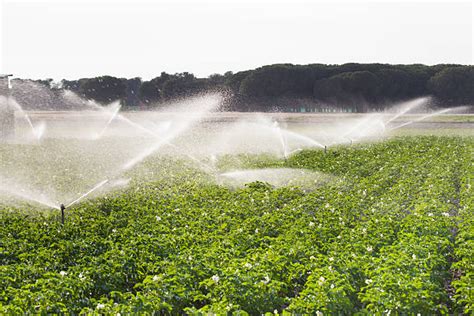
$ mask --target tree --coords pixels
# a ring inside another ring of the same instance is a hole
[[[125,94],[125,104],[128,106],[136,106],[140,103],[139,94],[139,90],[142,84],[142,82],[141,78],[137,77],[135,78],[129,79],[125,79],[123,80],[126,87]]]
[[[282,96],[307,97],[312,95],[312,88],[315,80],[328,74],[327,67],[320,65],[312,65],[304,66],[288,64],[276,64],[262,67],[250,73],[242,80],[239,88],[239,92],[244,95],[250,97],[278,97]]]
[[[168,80],[163,84],[162,93],[163,98],[168,99],[179,97],[189,96],[200,92],[205,90],[206,86],[206,80],[202,80],[196,79],[194,75],[185,71],[184,73],[178,73],[174,75]]]
[[[410,76],[406,71],[398,69],[388,68],[384,68],[377,72],[377,77],[379,81],[379,88],[378,99],[399,100],[407,98],[411,93],[411,80]]]
[[[105,104],[118,100],[123,100],[126,95],[126,87],[122,79],[110,76],[103,76],[89,79],[81,79],[79,82],[79,88],[78,90],[81,96],[85,97],[85,98],[94,100],[100,103]]]
[[[141,100],[146,103],[155,102],[159,101],[162,96],[162,91],[164,83],[169,80],[173,76],[166,73],[167,72],[162,72],[160,76],[156,77],[149,81],[143,82],[139,90],[139,95]]]
[[[379,89],[379,84],[377,76],[371,72],[367,71],[357,71],[353,72],[347,72],[336,75],[329,78],[316,81],[314,87],[314,96],[318,99],[328,102],[353,106],[357,106],[358,111],[365,111],[365,105],[376,100]]]
[[[429,89],[435,96],[451,105],[456,104],[474,104],[474,66],[464,66],[462,67],[449,67],[439,72],[430,79],[428,85]]]

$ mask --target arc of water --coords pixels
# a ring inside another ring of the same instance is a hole
[[[276,130],[279,137],[280,142],[282,146],[282,148],[283,154],[285,159],[288,158],[288,151],[286,139],[284,138],[281,127],[280,126],[276,120],[273,124],[273,128]]]
[[[10,98],[8,101],[8,104],[13,105],[14,108],[20,113],[23,118],[27,123],[30,129],[33,136],[38,140],[40,140],[43,134],[45,127],[45,126],[37,130],[34,125],[26,111],[22,108],[20,104],[14,100]]]
[[[177,147],[169,142],[171,138],[176,135],[172,135],[165,138],[160,139],[160,141],[152,147],[143,152],[139,155],[132,159],[122,166],[122,168],[119,173],[119,174],[132,168],[137,164],[156,151],[164,145],[169,145],[174,146],[176,149]],[[95,191],[102,187],[110,181],[109,179],[105,179],[97,184],[91,189],[87,192],[75,200],[66,205],[66,209],[67,208],[77,203]],[[141,129],[145,130],[153,136],[158,137],[154,132],[147,129],[138,124],[137,124],[127,119],[126,120],[135,125],[140,126]],[[191,156],[189,154],[188,157],[192,157],[194,161],[199,161],[201,165],[203,163]],[[175,134],[181,132],[185,127],[181,127]]]
[[[54,209],[59,209],[59,206],[46,198],[40,194],[34,193],[29,193],[22,190],[13,185],[4,179],[2,177],[1,181],[6,183],[2,183],[2,186],[0,186],[0,192],[3,192],[11,196],[15,196],[19,198],[33,202],[35,202]]]
[[[160,140],[162,141],[159,141],[153,146],[147,149],[132,159],[125,163],[122,167],[122,171],[126,171],[131,169],[136,165],[155,152],[165,144],[167,142],[164,140]]]
[[[83,199],[109,182],[109,180],[107,179],[102,181],[97,184],[91,189],[81,196],[75,200],[66,205],[66,209],[67,208],[75,204]]]
[[[300,134],[289,130],[281,128],[281,126],[275,121],[271,127],[264,124],[261,124],[266,128],[270,128],[272,132],[276,132],[279,140],[282,146],[284,157],[286,158],[296,151],[290,151],[288,144],[288,136],[298,139],[305,142],[309,144],[320,148],[324,148],[325,146],[313,139],[305,135]]]
[[[18,192],[4,190],[0,190],[10,195],[15,196],[22,199],[27,200],[41,204],[45,206],[50,207],[54,209],[58,209],[59,211],[59,206],[54,204],[53,203],[41,198],[37,198],[27,194],[26,193]]]
[[[137,123],[129,119],[120,113],[121,106],[118,106],[118,108],[114,110],[113,114],[110,118],[108,122],[101,133],[99,134],[103,134],[113,120],[116,119],[120,120],[152,136],[156,137],[156,134],[148,129]],[[107,110],[93,102],[90,102],[89,105],[99,110],[100,111],[105,111]]]
[[[117,116],[117,120],[118,119],[125,122],[131,126],[136,128],[142,131],[151,136],[156,137],[158,135],[149,129],[131,120],[120,114],[117,115]]]
[[[350,137],[355,131],[362,128],[362,130],[366,130],[367,129],[368,121],[369,121],[374,118],[374,115],[370,115],[360,120],[348,131],[344,133],[341,137],[344,138],[352,138],[356,139],[356,137]],[[375,118],[378,118],[379,116],[380,115],[376,115]]]
[[[155,138],[162,140],[150,149],[143,153],[143,155],[148,156],[153,152],[157,150],[164,145],[169,146],[182,152],[182,151],[179,147],[173,144],[165,138],[151,130],[139,124],[120,114],[119,113],[121,106],[119,105],[104,127],[102,131],[99,133],[98,138],[102,137],[105,132],[111,123],[116,118],[142,131]],[[198,164],[202,168],[209,172],[215,173],[215,171],[212,167],[204,163],[195,157],[187,153],[183,153],[184,155]],[[123,166],[124,170],[127,170],[131,168],[136,164],[135,160],[140,161],[144,158],[139,157],[131,160]],[[102,110],[104,108],[99,108]],[[167,129],[170,127],[168,125]]]
[[[445,109],[443,110],[437,111],[433,113],[428,114],[414,120],[407,122],[401,124],[395,127],[389,129],[392,131],[403,127],[414,123],[419,122],[428,118],[442,114],[452,111],[454,109]]]
[[[112,114],[107,122],[101,131],[98,135],[97,138],[101,138],[105,133],[108,128],[112,122],[117,116],[118,115],[121,108],[121,105],[120,102],[116,108],[112,113]]]
[[[286,134],[301,140],[308,142],[312,145],[317,147],[324,148],[325,146],[313,139],[307,136],[291,131],[285,129],[284,132]]]
[[[395,115],[385,122],[385,126],[386,125],[400,117],[413,110],[414,109],[421,107],[422,105],[426,105],[430,99],[429,97],[425,97],[421,98],[418,98],[407,103],[405,107]]]

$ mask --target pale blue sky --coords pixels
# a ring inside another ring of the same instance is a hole
[[[186,71],[202,76],[230,70],[234,72],[274,63],[344,63],[348,62],[421,63],[427,64],[448,63],[473,64],[473,1],[456,2],[450,1],[400,1],[396,2],[384,1],[271,1],[179,0],[175,1],[127,0],[39,0],[1,0],[0,73],[9,72],[21,77],[38,78],[78,78],[108,74],[117,76],[151,78],[163,71],[172,73]]]

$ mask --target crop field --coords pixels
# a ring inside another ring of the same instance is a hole
[[[131,179],[128,186],[81,202],[67,209],[65,223],[61,224],[59,211],[31,203],[3,203],[0,209],[0,314],[44,313],[105,314],[131,313],[190,314],[306,314],[423,314],[474,313],[474,196],[472,186],[474,175],[474,138],[467,136],[402,136],[379,142],[330,147],[326,153],[320,149],[309,149],[297,152],[285,159],[263,154],[226,155],[216,163],[220,171],[247,168],[300,168],[327,176],[325,181],[314,180],[314,184],[276,186],[260,181],[239,185],[226,185],[184,159],[163,155],[153,155],[128,173]],[[16,161],[38,157],[34,146],[0,145],[1,156],[16,155]],[[84,172],[83,177],[94,177],[85,170],[75,170],[50,180],[70,190],[69,185],[80,183],[68,177]],[[49,165],[38,166],[30,181],[61,163],[53,154],[60,145],[51,142]]]

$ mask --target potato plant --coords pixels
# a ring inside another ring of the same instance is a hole
[[[217,184],[212,177],[181,161],[152,157],[137,169],[128,188],[83,202],[68,210],[65,224],[61,226],[57,212],[43,210],[34,205],[2,206],[0,212],[0,314],[43,313],[104,314],[120,313],[257,314],[427,314],[474,313],[474,223],[473,219],[474,203],[472,187],[474,139],[458,137],[402,137],[378,143],[330,148],[326,154],[320,150],[304,150],[284,160],[263,156],[226,157],[219,162],[219,169],[229,170],[237,159],[240,166],[257,167],[275,166],[312,169],[334,176],[334,181],[312,189],[293,187],[276,188],[267,183],[255,182],[240,188],[230,188]]]

